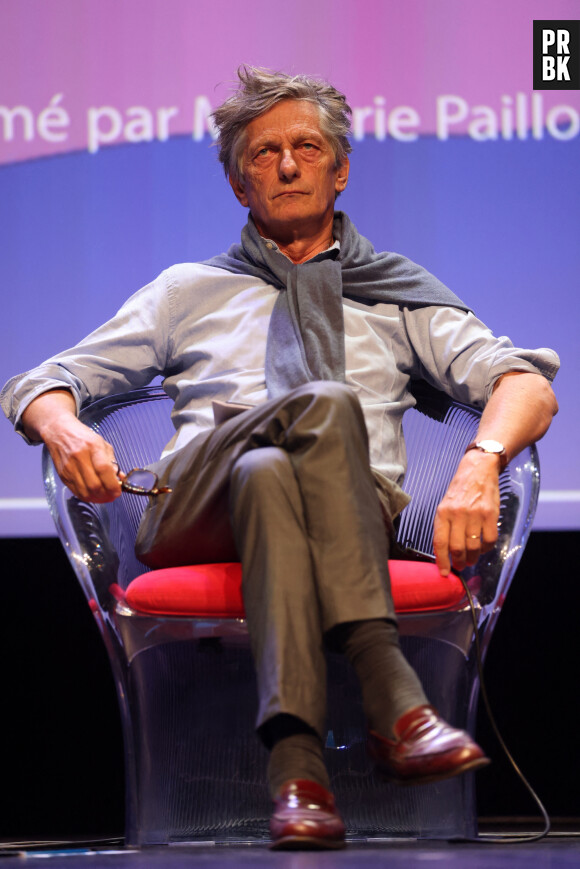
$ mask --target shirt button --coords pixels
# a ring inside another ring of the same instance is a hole
[[[273,248],[273,244],[267,241],[266,246],[269,250],[272,250]]]

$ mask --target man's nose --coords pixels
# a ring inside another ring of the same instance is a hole
[[[279,166],[279,173],[280,177],[286,180],[290,180],[299,175],[299,168],[294,156],[293,151],[289,148],[282,150]]]

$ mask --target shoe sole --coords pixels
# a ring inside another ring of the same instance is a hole
[[[346,844],[344,840],[328,840],[315,837],[297,836],[288,836],[280,839],[270,845],[270,850],[336,850],[344,848]]]
[[[433,783],[455,777],[462,774],[480,769],[489,765],[491,761],[486,757],[480,757],[449,770],[425,776],[407,777],[398,777],[392,773],[387,773],[377,766],[376,771],[383,780],[402,786],[410,786]]]

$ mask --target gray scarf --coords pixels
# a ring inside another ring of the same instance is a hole
[[[275,303],[269,326],[266,351],[266,380],[269,397],[274,398],[308,381],[330,379],[345,382],[345,348],[342,296],[370,305],[380,302],[401,305],[408,307],[437,305],[469,310],[449,289],[426,270],[398,254],[387,252],[376,253],[370,242],[358,232],[345,213],[335,212],[333,234],[340,243],[340,249],[321,254],[306,263],[296,265],[278,251],[268,249],[250,216],[241,236],[241,244],[233,244],[228,252],[207,260],[205,264],[235,273],[254,276],[281,290]]]

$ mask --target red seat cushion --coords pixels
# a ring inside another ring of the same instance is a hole
[[[136,577],[127,588],[125,596],[126,602],[133,610],[149,614],[188,617],[225,618],[245,618],[241,589],[241,565],[237,563],[223,563],[178,567],[155,570]],[[460,579],[452,574],[444,578],[433,563],[391,560],[389,564],[395,608],[398,614],[452,609],[464,600],[464,590]]]

